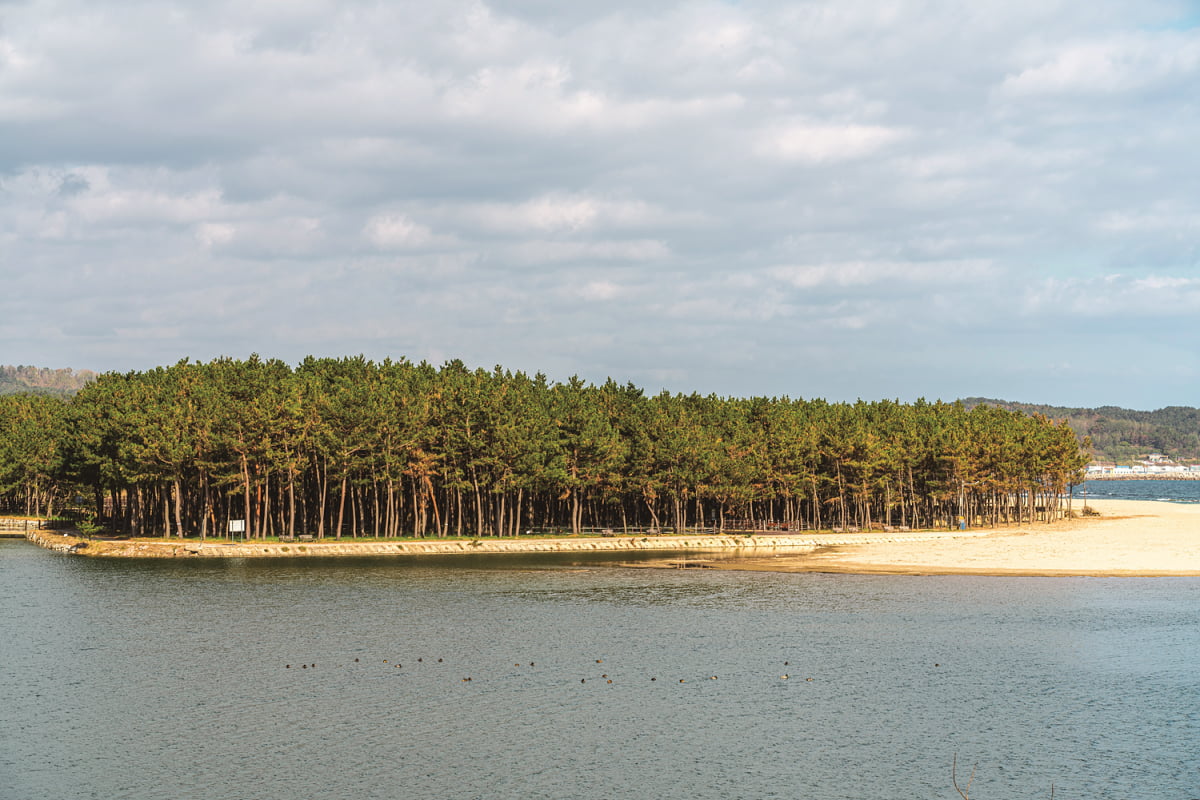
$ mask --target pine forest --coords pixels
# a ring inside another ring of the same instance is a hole
[[[0,396],[0,509],[45,517],[71,510],[121,536],[225,537],[230,520],[243,520],[247,538],[291,537],[515,536],[528,534],[645,531],[920,528],[1049,520],[1069,512],[1063,495],[1081,479],[1088,456],[1066,423],[985,405],[968,410],[959,403],[882,401],[847,403],[760,397],[741,398],[644,392],[632,384],[551,381],[539,374],[387,360],[308,358],[297,366],[255,356],[100,375],[69,398],[27,393]]]

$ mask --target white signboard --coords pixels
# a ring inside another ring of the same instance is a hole
[[[230,533],[244,533],[246,529],[245,524],[245,520],[229,520],[228,525],[228,529]]]

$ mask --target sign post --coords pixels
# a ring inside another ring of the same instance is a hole
[[[229,530],[231,540],[236,540],[236,534],[241,534],[242,541],[245,542],[245,520],[234,520],[230,519],[228,523],[228,532]]]

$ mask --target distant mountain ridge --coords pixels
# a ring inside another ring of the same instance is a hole
[[[986,398],[973,397],[960,400],[967,407],[986,405],[1032,414],[1039,413],[1054,419],[1065,419],[1081,440],[1084,436],[1092,438],[1094,460],[1129,463],[1151,453],[1159,453],[1179,462],[1200,461],[1200,408],[1172,406],[1152,411],[1139,411],[1110,406],[1094,408],[1075,408],[1023,403]]]
[[[0,365],[0,395],[26,393],[68,396],[76,393],[85,385],[96,377],[96,373],[89,370],[75,370],[70,368],[56,369],[23,365],[14,366]]]

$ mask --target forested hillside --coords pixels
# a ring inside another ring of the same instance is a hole
[[[85,370],[39,368],[32,366],[12,366],[0,365],[0,395],[22,393],[65,395],[73,394],[83,387],[87,382],[95,378],[95,373]]]
[[[1160,453],[1182,462],[1200,460],[1200,409],[1176,406],[1152,411],[1136,411],[1110,406],[1095,408],[1070,408],[1012,402],[982,398],[970,398],[962,401],[969,409],[980,404],[1031,414],[1041,414],[1054,419],[1065,419],[1080,439],[1090,437],[1096,460],[1126,463],[1150,453]]]
[[[533,529],[732,527],[734,519],[799,527],[932,526],[950,524],[959,517],[990,522],[1052,518],[1061,511],[1060,494],[1080,477],[1085,460],[1070,429],[1045,417],[981,406],[968,412],[961,404],[880,402],[834,403],[774,398],[738,398],[662,393],[649,397],[632,384],[549,381],[542,375],[469,369],[456,360],[441,366],[355,358],[307,359],[298,366],[256,358],[180,364],[144,372],[103,374],[70,399],[31,395],[0,396],[0,503],[44,513],[80,496],[116,530],[141,535],[211,535],[226,530],[229,519],[245,520],[251,538],[302,533],[318,536],[509,535]]]

